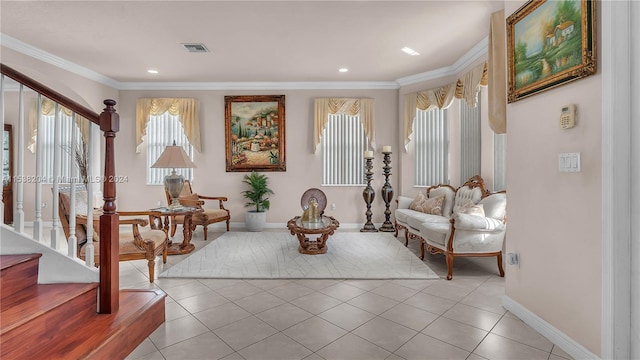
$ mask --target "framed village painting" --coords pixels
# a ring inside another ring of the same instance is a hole
[[[596,1],[586,0],[561,0],[557,1],[533,0],[528,2],[507,18],[508,95],[509,103],[596,73],[596,28],[595,24],[596,14]]]
[[[225,132],[226,172],[243,171],[286,171],[285,152],[285,95],[259,95],[257,96],[225,96]]]

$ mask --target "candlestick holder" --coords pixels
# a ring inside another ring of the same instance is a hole
[[[371,205],[375,197],[375,190],[371,187],[371,182],[373,175],[372,166],[372,158],[365,158],[365,166],[366,170],[365,174],[367,182],[367,187],[363,191],[363,198],[366,204],[367,211],[365,212],[367,220],[362,229],[359,230],[362,232],[376,232],[378,231],[374,225],[371,220],[372,216]]]
[[[390,208],[390,204],[393,197],[393,190],[391,184],[389,183],[389,179],[391,167],[389,165],[391,162],[391,157],[390,159],[391,152],[383,152],[384,156],[383,161],[384,164],[383,169],[383,174],[385,177],[385,182],[381,190],[381,196],[385,203],[385,220],[379,230],[383,232],[395,232],[395,228],[394,224],[390,220],[391,212]]]

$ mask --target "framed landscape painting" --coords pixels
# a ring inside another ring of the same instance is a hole
[[[260,95],[258,96],[225,96],[225,132],[226,172],[241,171],[286,171],[285,152],[285,95]]]
[[[595,21],[596,1],[586,0],[561,0],[557,1],[533,0],[528,2],[507,18],[508,95],[509,103],[596,73],[596,44]]]

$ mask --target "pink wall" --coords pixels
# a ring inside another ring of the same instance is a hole
[[[595,354],[601,354],[601,298],[602,292],[601,231],[601,89],[602,79],[600,73],[507,105],[508,132],[507,143],[508,212],[509,216],[506,252],[520,252],[521,260],[520,267],[508,266],[506,270],[506,295],[588,349]],[[581,152],[582,171],[578,173],[559,173],[558,168],[558,152]],[[577,126],[569,130],[561,130],[558,125],[561,108],[567,104],[576,104],[578,109]],[[525,1],[505,1],[506,17],[519,8]]]

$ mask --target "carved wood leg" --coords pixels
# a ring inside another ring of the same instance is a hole
[[[148,261],[149,277],[150,283],[153,283],[154,281],[155,273],[154,275],[155,264],[155,260],[154,262],[155,255],[154,258],[149,260]]]
[[[206,242],[207,238],[207,227],[206,223],[203,227],[204,239]]]
[[[395,228],[394,237],[397,237],[398,235],[399,228],[398,227],[397,222],[395,222]]]
[[[230,219],[227,219],[226,222],[226,231],[228,232],[230,229]]]
[[[425,254],[425,244],[424,240],[420,240],[420,248],[421,254],[420,259],[423,260],[424,260]]]
[[[171,237],[173,237],[175,235],[177,227],[177,224],[175,224],[175,220],[174,220],[171,225]]]
[[[502,257],[502,253],[500,253],[497,255],[497,259],[499,271],[501,277],[504,277],[503,261]]]
[[[404,231],[405,241],[405,247],[408,247],[408,243],[409,239],[408,235],[408,231],[405,227]]]
[[[447,280],[451,280],[452,278],[452,270],[454,257],[452,253],[447,253],[445,254],[446,258],[447,269],[448,271],[447,276]]]
[[[168,244],[166,244],[166,246],[164,248],[162,255],[163,259],[163,263],[166,264],[167,260],[168,250]]]

